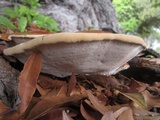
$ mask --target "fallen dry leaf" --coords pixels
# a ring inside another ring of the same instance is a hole
[[[0,116],[4,116],[2,115],[4,114],[11,109],[7,106],[0,100]]]
[[[138,88],[140,88],[141,87],[139,83],[136,81],[132,79],[130,85],[129,86],[130,90],[129,88],[128,93],[134,93],[138,92]]]
[[[50,32],[48,30],[42,29],[33,24],[29,26],[28,29],[30,31],[33,33],[42,34],[49,34]]]
[[[87,76],[88,75],[84,76],[89,80],[90,80],[104,87],[109,87],[107,88],[113,87],[113,88],[118,86],[121,85],[120,81],[119,81],[113,76],[98,75],[89,75]]]
[[[87,96],[81,95],[73,95],[69,97],[65,96],[50,96],[50,99],[49,97],[45,98],[45,97],[40,101],[36,104],[30,112],[31,113],[27,116],[26,120],[35,119],[36,119],[46,114],[52,110],[53,109],[67,103],[75,101],[78,101],[84,98],[85,97]]]
[[[122,107],[126,107],[130,106],[127,104],[117,105],[111,106],[109,105],[105,106],[102,104],[101,103],[98,99],[98,98],[93,95],[90,91],[87,91],[88,97],[90,101],[93,105],[93,107],[89,102],[85,102],[92,107],[92,108],[97,110],[104,115],[106,112],[113,111],[113,112],[121,108]]]
[[[76,86],[76,77],[73,72],[72,74],[68,84],[67,95],[68,96],[70,96],[70,94],[72,91]]]
[[[18,113],[16,112],[18,111],[11,111],[7,113],[2,117],[0,117],[0,120],[20,120],[22,118],[20,118]]]
[[[113,111],[109,111],[105,113],[104,112],[103,118],[102,116],[101,120],[116,120],[115,115],[114,117]]]
[[[20,103],[18,112],[21,114],[25,113],[24,112],[27,108],[29,104],[36,89],[37,80],[40,72],[41,70],[42,60],[41,60],[42,58],[41,53],[37,52],[33,53],[32,53],[25,64],[23,69],[19,77],[19,85],[18,89],[21,100],[21,103]]]
[[[42,88],[43,89],[56,89],[60,87],[65,83],[67,83],[65,81],[61,81],[56,79],[52,79],[52,78],[45,75],[39,75],[38,80],[38,86],[39,84]]]
[[[8,38],[10,34],[4,33],[2,34],[0,34],[0,39],[8,41],[10,40]]]
[[[72,91],[70,94],[70,96],[76,94],[86,94],[86,91],[84,87],[78,84]]]
[[[108,108],[99,102],[101,101],[97,100],[99,99],[94,96],[93,95],[90,91],[87,91],[88,97],[91,102],[96,109],[101,113],[104,114],[106,111],[107,109]]]
[[[84,107],[82,103],[81,102],[80,109],[81,113],[83,117],[87,120],[97,120],[95,118],[88,114]]]
[[[43,96],[44,96],[48,94],[51,90],[52,89],[47,89],[45,90],[41,88],[42,87],[37,84],[36,85],[36,88],[42,97]]]
[[[53,120],[54,117],[54,120],[62,120],[62,111],[65,109],[63,108],[56,108],[58,109],[54,109],[49,112],[47,112],[49,113],[37,119],[38,120]]]
[[[67,84],[64,83],[60,88],[58,92],[57,90],[56,96],[65,96],[66,98],[67,94],[66,95],[67,91]]]
[[[52,97],[57,96],[61,96],[66,97],[67,88],[67,84],[65,83],[64,82],[62,86],[58,86],[58,87],[50,90],[46,95],[42,96],[41,95],[41,99],[45,98],[46,100],[46,98],[50,99]],[[46,89],[46,91],[48,90],[50,89]]]
[[[150,92],[146,90],[142,92],[143,95],[147,105],[147,109],[149,110],[153,108],[153,107],[157,107],[160,108],[160,97],[156,95],[156,96],[153,95],[149,93]]]
[[[121,94],[128,98],[139,105],[140,107],[145,108],[147,107],[144,97],[142,94],[143,93],[124,93],[117,90],[115,90],[116,95],[117,94]]]
[[[115,119],[116,118],[117,118],[125,111],[129,109],[129,107],[123,107],[114,112]]]
[[[119,115],[118,120],[134,120],[133,113],[132,109],[131,108],[127,108],[129,109],[125,110]]]
[[[62,112],[63,120],[73,120],[65,111],[64,109]]]

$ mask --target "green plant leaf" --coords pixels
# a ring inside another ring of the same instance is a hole
[[[16,16],[16,14],[14,10],[9,8],[5,8],[3,11],[4,14],[8,15],[12,18],[15,18]]]
[[[30,2],[30,6],[33,10],[34,9],[40,6],[41,5],[37,2],[40,0],[31,0]]]
[[[33,19],[33,20],[38,21],[44,21],[45,17],[45,16],[41,14],[38,14],[34,16]]]
[[[18,29],[21,31],[19,32],[24,32],[27,25],[27,18],[25,17],[21,17],[18,22]]]
[[[31,16],[35,16],[39,14],[36,10],[30,9],[29,13]]]
[[[49,21],[47,22],[51,25],[48,26],[52,27],[52,30],[55,31],[60,31],[58,27],[58,23],[54,20],[52,19]]]
[[[24,32],[27,25],[27,24],[30,25],[35,24],[39,27],[50,31],[51,32],[55,31],[59,31],[57,22],[53,19],[48,16],[46,16],[37,12],[36,9],[36,8],[41,5],[37,2],[40,0],[21,0],[19,1],[23,4],[19,7],[20,6],[15,6],[13,10],[8,8],[7,7],[4,11],[5,14],[9,15],[10,18],[14,18],[18,19],[18,30],[19,28],[20,32]],[[0,26],[1,28],[7,26],[9,27],[9,25],[7,25],[3,22],[0,22],[1,23]]]
[[[19,15],[19,10],[18,6],[14,6],[15,17],[18,17]]]
[[[26,6],[22,5],[19,10],[21,16],[23,16],[29,13],[30,9]]]
[[[29,15],[27,15],[27,19],[30,26],[33,22],[33,20],[31,16]]]
[[[3,25],[4,26],[11,28],[9,29],[16,29],[16,28],[12,22],[6,17],[2,16],[0,16],[0,25],[1,29]]]

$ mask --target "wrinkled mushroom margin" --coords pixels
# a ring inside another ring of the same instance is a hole
[[[57,33],[55,34],[51,34],[40,37],[35,38],[27,42],[16,45],[16,46],[5,49],[4,49],[3,53],[6,55],[12,55],[21,53],[25,52],[25,50],[31,49],[36,47],[40,45],[47,44],[54,44],[60,42],[70,43],[74,43],[82,41],[93,41],[110,40],[116,40],[125,42],[133,44],[139,44],[145,47],[147,46],[143,39],[139,37],[130,35],[119,34],[107,33]]]

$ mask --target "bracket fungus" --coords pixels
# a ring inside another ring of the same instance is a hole
[[[31,52],[35,51],[39,51],[42,53],[43,59],[42,72],[53,75],[59,77],[65,77],[70,75],[73,73],[77,74],[81,73],[92,74],[96,74],[111,75],[117,73],[119,68],[130,60],[143,50],[146,48],[146,43],[140,38],[136,36],[126,35],[122,34],[104,33],[58,33],[54,34],[50,34],[35,38],[27,42],[18,44],[12,47],[8,48],[3,51],[5,55],[12,55],[24,63]]]

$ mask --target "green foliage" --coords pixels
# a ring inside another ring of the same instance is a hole
[[[30,9],[34,9],[40,6],[41,5],[37,2],[40,0],[21,0],[22,4],[29,7]]]
[[[20,32],[24,32],[27,25],[27,18],[25,17],[20,17],[19,21],[18,22],[18,27],[20,31]]]
[[[151,0],[152,2],[152,7],[159,7],[160,5],[160,1],[158,0]]]
[[[15,29],[16,28],[12,22],[7,18],[3,16],[0,16],[0,28],[3,28],[8,27],[12,29]]]
[[[156,5],[158,5],[160,4],[159,0],[142,0],[144,1],[138,0],[113,0],[113,5],[114,5],[116,10],[118,14],[118,17],[121,28],[127,33],[137,33],[143,37],[147,37],[151,34],[150,33],[154,32],[154,28],[159,28],[160,24],[160,14],[159,16],[160,11],[160,7]]]
[[[41,27],[45,29],[47,29],[51,31],[52,31],[53,28],[55,31],[59,31],[59,29],[57,27],[57,22],[49,17],[50,16],[45,16],[41,14],[38,14],[34,16],[33,19],[35,21],[37,21],[37,23],[36,23],[38,27],[40,27],[41,29]]]
[[[10,19],[16,19],[18,22],[18,28],[20,32],[24,32],[27,26],[34,24],[35,24],[40,28],[42,28],[50,31],[51,32],[55,31],[59,31],[57,22],[53,19],[52,19],[48,16],[43,15],[37,12],[36,9],[39,5],[38,0],[21,0],[22,5],[19,7],[20,6],[16,6],[12,9],[8,8],[4,9],[3,13],[6,15],[8,15]],[[3,18],[7,19],[6,23],[4,24],[2,20],[2,23],[0,20],[0,24],[3,24],[8,27],[11,29],[13,29],[13,24],[11,25],[12,22],[8,19],[5,17]],[[2,28],[1,25],[0,28]]]
[[[118,18],[120,23],[120,27],[126,32],[133,32],[137,30],[140,23],[139,20],[138,16],[136,12],[139,12],[140,10],[141,9],[137,6],[136,5],[133,1],[134,0],[113,0],[113,4],[115,7],[118,14]]]
[[[160,55],[160,47],[157,47],[156,49],[156,53],[157,51]]]

